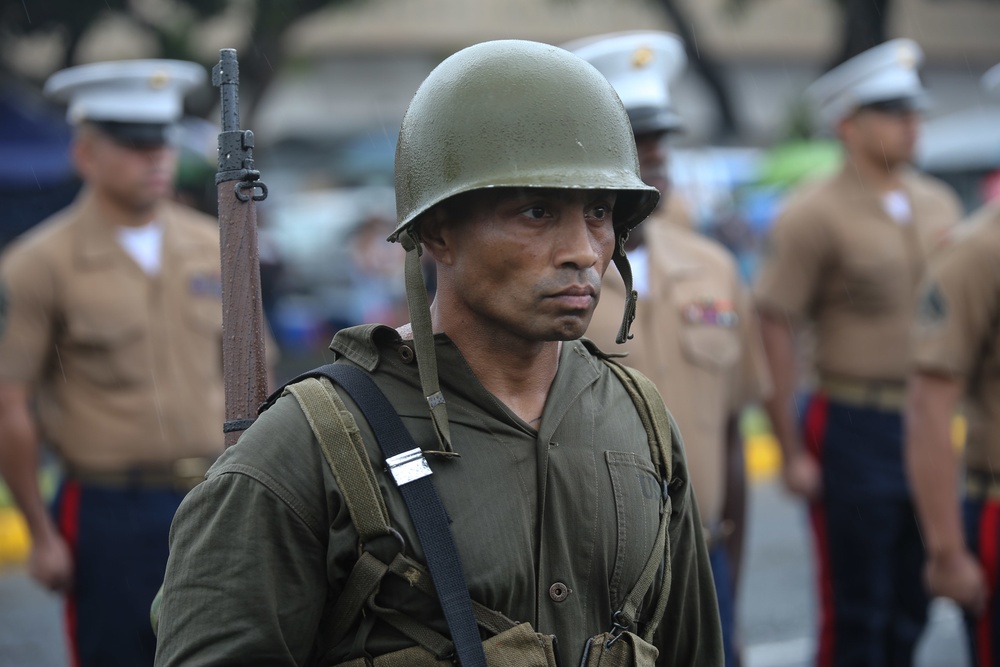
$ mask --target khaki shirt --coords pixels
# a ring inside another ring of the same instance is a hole
[[[885,212],[880,198],[861,183],[849,164],[839,173],[816,184],[808,185],[791,197],[771,231],[755,290],[759,310],[812,322],[816,343],[815,363],[820,376],[869,381],[904,382],[909,365],[907,342],[914,313],[915,295],[929,256],[961,216],[958,200],[946,186],[932,178],[912,172],[902,178],[913,216],[909,223],[898,223]]]
[[[941,373],[959,378],[966,383],[967,399],[965,408],[968,425],[966,460],[968,468],[990,474],[993,479],[1000,473],[1000,205],[994,204],[983,209],[957,232],[953,244],[936,258],[929,270],[918,302],[916,323],[914,327],[913,363],[916,370]]]
[[[630,591],[652,550],[663,502],[642,423],[621,383],[582,341],[565,342],[538,432],[511,412],[480,384],[453,343],[439,334],[436,347],[442,391],[447,401],[453,446],[462,457],[448,461],[428,456],[435,486],[448,513],[472,599],[557,638],[564,665],[579,665],[586,638],[611,629],[614,609]],[[185,499],[173,522],[158,634],[158,667],[213,665],[334,665],[347,659],[356,633],[331,646],[330,614],[357,557],[358,540],[342,494],[294,397],[286,396],[265,412]],[[709,564],[678,438],[674,449],[670,528],[672,585],[665,617],[655,638],[663,665],[722,665],[720,630]],[[412,353],[393,329],[367,325],[339,332],[331,347],[340,363],[353,363],[371,372],[419,446],[438,449]],[[341,392],[361,431],[393,525],[405,538],[408,555],[424,559],[400,494],[384,469],[383,457],[362,414],[345,393]],[[377,601],[448,634],[436,603],[395,577],[388,578]],[[377,621],[364,648],[374,656],[414,644]],[[559,582],[572,591],[563,600],[549,589]],[[640,616],[647,618],[659,584],[648,596]]]
[[[33,386],[42,435],[69,464],[93,470],[119,470],[133,465],[163,463],[186,457],[218,455],[223,447],[223,391],[221,367],[221,294],[218,224],[211,218],[174,204],[165,204],[156,219],[163,225],[161,270],[157,276],[148,276],[118,243],[115,226],[100,215],[90,194],[86,191],[68,208],[36,227],[8,248],[0,262],[0,273],[8,310],[0,341],[0,379]]]
[[[771,388],[756,320],[732,258],[722,246],[686,228],[668,222],[669,216],[652,218],[643,223],[649,256],[649,294],[640,294],[632,331],[634,338],[622,345],[614,343],[624,312],[625,287],[621,277],[612,265],[603,281],[601,297],[586,336],[606,352],[629,354],[621,361],[641,371],[655,383],[675,419],[684,438],[696,497],[703,518],[709,526],[721,519],[724,494],[728,421],[749,403],[762,399]]]

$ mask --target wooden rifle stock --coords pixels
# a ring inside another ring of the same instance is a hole
[[[223,324],[223,364],[225,395],[225,446],[235,444],[242,432],[252,424],[267,394],[267,380],[255,202],[267,197],[267,190],[254,166],[252,152],[254,141],[253,132],[240,130],[238,86],[239,82],[238,62],[235,49],[221,49],[219,62],[213,69],[213,85],[220,89],[222,130],[219,136],[218,169],[216,176],[220,230]]]

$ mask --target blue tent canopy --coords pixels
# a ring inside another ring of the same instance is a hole
[[[61,111],[52,107],[30,91],[20,86],[8,84],[0,87],[0,187],[7,190],[23,187],[43,188],[73,178],[73,171],[68,152],[71,136],[71,129],[64,119]]]

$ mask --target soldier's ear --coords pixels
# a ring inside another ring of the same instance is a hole
[[[88,175],[92,171],[93,155],[93,139],[92,134],[84,130],[79,130],[75,133],[71,147],[71,159],[76,170],[83,180],[88,180]]]
[[[447,207],[438,204],[421,216],[419,230],[420,237],[425,249],[437,262],[447,265],[451,264],[454,258],[452,239],[449,228]]]

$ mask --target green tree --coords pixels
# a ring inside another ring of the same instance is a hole
[[[199,61],[197,44],[193,43],[195,28],[202,22],[238,13],[240,23],[249,26],[248,47],[240,50],[241,83],[251,101],[270,83],[284,58],[281,47],[281,37],[292,23],[321,8],[357,0],[105,0],[101,2],[82,0],[18,0],[4,3],[0,11],[0,41],[29,36],[55,33],[61,36],[63,46],[60,67],[68,67],[74,63],[81,40],[98,22],[111,14],[123,15],[155,37],[159,57]]]

